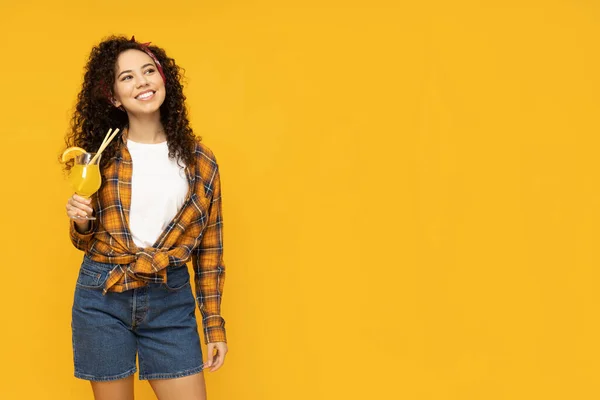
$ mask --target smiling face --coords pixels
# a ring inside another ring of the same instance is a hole
[[[152,58],[142,51],[132,49],[124,51],[120,54],[117,60],[116,66],[114,90],[115,106],[118,107],[122,105],[129,114],[139,115],[156,113],[164,101],[166,95],[164,82]]]

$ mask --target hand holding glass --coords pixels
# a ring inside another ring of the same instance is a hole
[[[70,171],[69,177],[69,181],[77,195],[88,198],[98,191],[101,185],[101,177],[99,165],[100,161],[100,157],[95,157],[97,153],[84,153],[75,157],[73,166]],[[95,220],[96,218],[92,216],[77,216],[76,218]]]

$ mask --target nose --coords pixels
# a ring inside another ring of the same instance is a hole
[[[139,76],[136,83],[136,87],[139,88],[143,87],[148,85],[148,81],[145,75],[144,76],[143,74]]]

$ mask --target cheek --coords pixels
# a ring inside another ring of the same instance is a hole
[[[158,78],[160,79],[156,82],[156,87],[160,90],[164,92],[166,91],[166,87],[164,81],[163,82],[162,78]]]
[[[165,98],[166,100],[167,95],[166,86],[163,84],[160,85],[159,87],[157,84],[157,89],[159,89],[158,93],[160,94],[160,98],[161,98],[163,102]],[[161,82],[162,83],[162,79]]]
[[[115,97],[120,98],[126,97],[127,94],[131,92],[131,85],[126,82],[118,82],[117,84],[116,82],[114,89]]]
[[[161,106],[165,103],[166,99],[166,93],[164,89],[164,88],[158,93],[162,94],[159,96],[161,96],[159,101]]]
[[[122,87],[119,85],[115,85],[115,87],[113,89],[114,97],[118,99],[120,99],[122,96]]]

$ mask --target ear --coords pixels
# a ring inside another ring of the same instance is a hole
[[[118,108],[123,104],[115,98],[113,97],[111,97],[111,103],[117,108]]]

